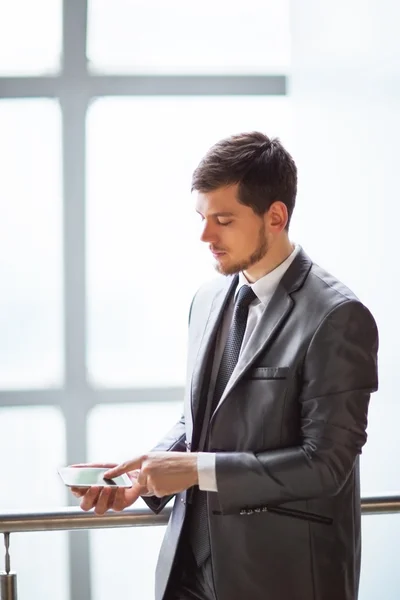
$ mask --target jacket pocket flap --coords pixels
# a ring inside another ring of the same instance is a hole
[[[257,367],[250,370],[247,377],[251,379],[286,379],[289,371],[289,367]]]

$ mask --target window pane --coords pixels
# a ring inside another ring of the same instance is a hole
[[[216,140],[236,132],[256,129],[279,135],[285,144],[290,130],[288,99],[281,97],[190,98],[129,98],[100,100],[91,107],[88,118],[88,374],[96,384],[110,386],[145,386],[182,385],[184,378],[188,311],[193,294],[204,280],[215,276],[207,247],[199,241],[200,220],[194,209],[194,199],[190,195],[191,174],[201,157]]]
[[[286,71],[289,64],[289,0],[259,0],[229,0],[193,2],[174,0],[167,2],[160,0],[90,0],[88,18],[88,56],[96,70],[120,72],[185,73],[269,73]]]
[[[398,301],[400,290],[398,256],[398,229],[399,217],[397,156],[400,133],[400,86],[390,84],[398,79],[398,61],[390,60],[399,44],[395,29],[400,16],[400,5],[394,0],[386,2],[384,11],[380,1],[360,2],[349,11],[346,20],[338,3],[294,3],[292,47],[293,57],[291,84],[294,154],[299,166],[300,192],[292,230],[298,240],[307,244],[307,251],[314,260],[341,279],[368,307],[376,319],[379,333],[379,390],[371,398],[368,420],[368,440],[362,454],[362,493],[366,495],[400,492],[399,452],[398,447],[400,412],[398,385],[400,320],[398,316]],[[397,553],[394,547],[384,547],[384,554]],[[339,52],[335,47],[335,40],[341,40]],[[371,152],[371,140],[379,151]],[[353,46],[357,37],[357,52]]]
[[[0,278],[2,290],[0,303],[0,388],[46,387],[61,384],[63,351],[62,318],[62,265],[60,123],[59,105],[49,100],[0,101],[0,162],[1,166],[0,189]]]
[[[60,66],[62,27],[61,0],[13,0],[8,2],[4,0],[0,3],[0,75],[21,75],[50,73],[56,71]]]
[[[2,461],[2,481],[0,499],[0,512],[4,510],[25,510],[32,511],[66,505],[66,492],[56,470],[59,466],[65,464],[66,458],[65,427],[62,412],[58,408],[38,406],[26,408],[0,408],[0,456],[8,458]],[[39,598],[43,600],[69,600],[67,532],[11,534],[10,542],[11,569],[18,573],[18,593],[21,598]]]
[[[154,600],[154,577],[156,562],[165,527],[158,526],[100,531],[90,531],[90,538],[93,598],[97,600],[106,600],[110,598],[130,598],[134,588],[134,596],[143,600]],[[124,461],[146,451],[150,450],[167,431],[181,417],[182,401],[174,403],[155,402],[143,404],[98,406],[90,413],[88,424],[88,452],[90,461]],[[145,506],[144,500],[139,499],[134,506]],[[134,585],[132,577],[125,575],[134,572]],[[113,573],[111,580],[109,573]]]
[[[293,58],[290,89],[293,112],[293,138],[301,183],[299,200],[293,225],[297,227],[296,238],[304,243],[310,256],[352,288],[357,295],[371,310],[377,321],[379,333],[379,391],[372,396],[368,418],[368,440],[362,454],[362,495],[400,492],[399,451],[398,447],[400,411],[398,396],[399,335],[398,300],[400,289],[398,274],[398,229],[399,217],[397,157],[400,132],[400,87],[391,83],[398,80],[398,57],[399,39],[396,30],[400,15],[398,2],[392,0],[384,3],[376,1],[348,3],[349,10],[343,20],[343,6],[333,2],[292,3],[292,42]],[[400,597],[399,558],[400,515],[363,517],[363,555],[360,600],[394,600]]]
[[[400,535],[400,514],[376,515],[364,516],[362,520],[362,537],[363,541],[360,588],[360,600],[375,600],[381,597],[384,589],[383,600],[397,600],[400,596],[400,571],[398,567],[398,551]]]

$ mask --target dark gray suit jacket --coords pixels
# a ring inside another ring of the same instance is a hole
[[[348,288],[318,266],[301,250],[283,277],[243,353],[210,422],[208,447],[199,449],[217,452],[216,467],[218,493],[207,493],[214,579],[218,600],[356,600],[358,593],[361,551],[359,457],[366,440],[367,415],[370,395],[378,386],[377,366],[378,336],[375,322],[369,311]],[[194,420],[203,387],[207,362],[226,303],[237,282],[237,275],[218,279],[200,289],[192,304],[189,331],[188,361],[184,416],[157,446],[158,450],[190,451],[192,439],[197,439],[201,424]],[[178,545],[186,510],[186,492],[177,495],[160,554],[156,572],[156,600],[162,600]],[[146,500],[153,511],[160,512],[170,498]]]

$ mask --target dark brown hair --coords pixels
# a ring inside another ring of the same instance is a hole
[[[259,132],[236,134],[220,141],[212,146],[193,173],[192,182],[192,189],[204,193],[212,191],[224,186],[238,184],[238,201],[252,208],[256,214],[261,215],[268,211],[272,203],[279,200],[286,205],[288,212],[288,227],[295,204],[297,189],[297,170],[294,160],[277,138],[271,139]]]

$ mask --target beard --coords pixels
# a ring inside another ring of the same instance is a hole
[[[221,274],[226,276],[235,274],[248,269],[262,259],[268,251],[268,244],[265,231],[265,226],[263,222],[260,228],[256,248],[247,259],[228,265],[217,264],[215,268]]]

